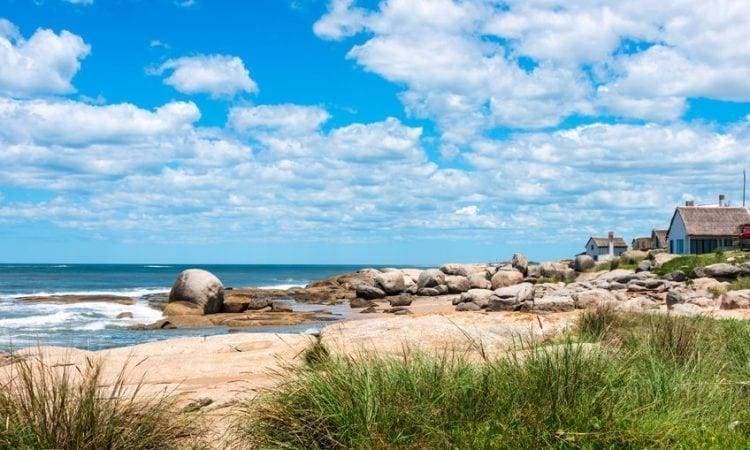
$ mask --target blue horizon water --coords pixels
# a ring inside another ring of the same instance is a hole
[[[211,272],[221,279],[225,287],[274,287],[283,288],[302,285],[337,274],[375,266],[349,265],[188,264],[5,264],[0,264],[0,352],[36,345],[55,345],[93,350],[131,345],[158,340],[189,336],[203,336],[228,333],[227,327],[195,329],[140,331],[127,329],[132,325],[153,322],[161,318],[161,311],[149,306],[147,295],[167,292],[180,272],[188,268],[201,268]],[[26,303],[19,301],[19,297],[31,295],[59,295],[64,294],[91,295],[120,295],[135,298],[135,305],[123,305],[106,302],[92,302],[69,304],[39,303]],[[313,323],[298,326],[249,328],[242,331],[250,332],[302,332],[315,327]],[[134,318],[117,319],[117,314],[130,312]],[[299,309],[304,309],[306,305],[295,305]],[[340,313],[342,308],[338,306],[335,311]]]

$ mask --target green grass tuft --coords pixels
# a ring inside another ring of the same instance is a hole
[[[319,360],[314,367],[304,365],[290,369],[281,385],[247,404],[234,426],[234,437],[245,446],[265,448],[476,448],[745,448],[750,440],[750,390],[747,386],[750,373],[750,323],[652,315],[628,315],[602,309],[584,314],[576,330],[561,343],[542,345],[511,352],[509,356],[477,363],[468,361],[456,354],[427,355],[412,352],[395,359],[366,354],[353,359],[331,356]]]
[[[125,389],[125,368],[110,387],[103,387],[101,363],[87,360],[86,367],[65,366],[59,367],[47,365],[43,360],[33,362],[22,360],[14,365],[14,378],[0,390],[0,449],[29,448],[82,449],[134,449],[185,448],[195,427],[190,424],[187,417],[177,413],[173,401],[165,395],[158,395],[149,400],[136,399],[140,386],[131,391]]]

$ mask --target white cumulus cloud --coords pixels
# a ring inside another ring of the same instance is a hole
[[[258,87],[243,62],[239,57],[227,55],[198,55],[167,60],[150,73],[159,74],[170,73],[164,80],[164,83],[185,94],[207,93],[216,98],[225,97],[232,97],[242,92],[253,93],[258,92]]]

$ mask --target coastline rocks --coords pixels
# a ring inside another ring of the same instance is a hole
[[[468,291],[471,287],[471,285],[468,278],[463,276],[454,276],[450,275],[446,277],[445,285],[446,284],[449,293],[462,293]]]
[[[488,289],[471,289],[463,294],[458,298],[458,303],[473,303],[481,307],[485,307],[488,305],[489,301],[493,294],[493,291]]]
[[[483,271],[485,267],[473,264],[467,264],[449,263],[441,266],[439,270],[447,275],[468,277],[472,273]]]
[[[750,289],[746,289],[744,290],[731,291],[726,293],[721,296],[720,305],[720,309],[745,309],[750,308]]]
[[[199,316],[204,315],[204,310],[199,306],[189,302],[179,301],[174,301],[167,304],[163,312],[165,316],[170,316],[197,315]]]
[[[586,290],[571,294],[576,308],[583,309],[608,304],[612,304],[618,301],[617,297],[609,291],[604,289],[595,288],[590,290]]]
[[[121,312],[123,313],[119,313],[116,317],[116,319],[132,319],[134,316],[132,312]]]
[[[445,285],[445,273],[437,269],[428,269],[421,272],[417,281],[418,289],[431,288],[435,288],[440,285]]]
[[[470,285],[470,289],[491,289],[491,283],[487,276],[487,272],[477,272],[469,275],[468,280]]]
[[[559,294],[550,294],[552,295],[547,295],[539,299],[534,300],[532,309],[535,311],[556,312],[571,311],[575,309],[575,302],[571,296]]]
[[[359,284],[355,289],[357,298],[368,300],[379,299],[386,297],[386,293],[382,290],[376,287],[365,284]]]
[[[470,302],[466,302],[462,303],[459,303],[456,307],[456,311],[462,311],[466,312],[473,311],[480,311],[482,308],[478,305],[476,303]]]
[[[214,275],[207,271],[199,269],[187,269],[178,276],[169,294],[169,303],[180,301],[194,304],[200,308],[203,314],[213,314],[221,311],[224,298],[224,289],[220,280]]]
[[[574,269],[578,272],[584,272],[594,268],[595,266],[595,262],[593,258],[588,255],[584,254],[582,255],[577,255],[574,261]]]
[[[514,310],[519,309],[526,302],[533,301],[535,287],[530,283],[523,283],[515,285],[499,288],[494,291],[487,305],[487,309],[491,311]]]
[[[389,302],[391,307],[403,307],[410,306],[413,300],[411,296],[407,295],[399,295],[401,296],[393,297],[389,298]]]
[[[524,278],[523,274],[517,270],[513,269],[509,270],[498,270],[492,277],[491,281],[491,285],[492,289],[497,289],[503,287],[510,286],[518,284],[522,282]]]
[[[649,260],[644,260],[637,264],[636,273],[642,272],[646,272],[651,271],[652,267],[652,262]]]
[[[705,277],[721,279],[733,279],[743,273],[743,271],[740,267],[726,263],[719,263],[693,269],[696,276],[701,278]]]
[[[371,300],[358,297],[351,300],[350,301],[350,307],[354,309],[359,308],[367,308],[372,307],[375,305],[374,304]]]
[[[669,281],[678,282],[683,282],[687,280],[687,276],[684,271],[678,270],[674,270],[676,271],[671,272],[664,276],[664,279]]]
[[[375,281],[378,287],[388,295],[395,295],[403,292],[406,288],[406,284],[404,279],[404,275],[401,271],[394,269],[394,270],[379,274],[375,276]]]
[[[515,253],[512,258],[511,263],[512,267],[520,272],[525,276],[527,276],[528,272],[529,263],[527,258],[523,254],[519,253]]]

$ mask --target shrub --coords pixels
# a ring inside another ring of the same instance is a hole
[[[184,446],[194,430],[185,417],[177,414],[172,400],[165,395],[158,395],[148,400],[136,399],[140,386],[128,392],[125,383],[125,368],[109,388],[103,387],[102,364],[87,359],[85,367],[66,366],[60,367],[46,365],[43,360],[35,361],[21,360],[14,365],[14,377],[0,392],[0,448],[110,449],[137,449],[178,448]]]

